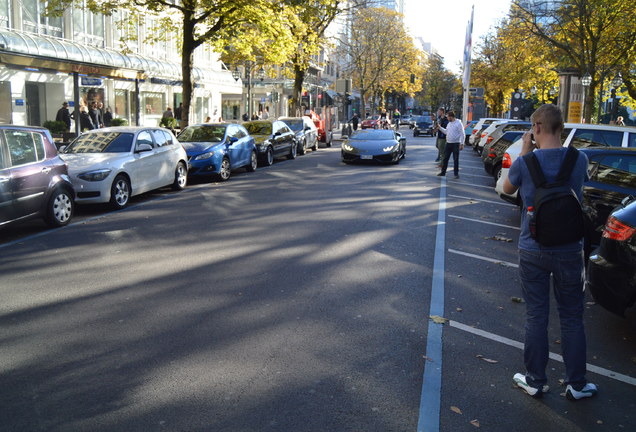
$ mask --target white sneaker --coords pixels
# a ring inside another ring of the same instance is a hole
[[[513,378],[515,384],[522,389],[529,395],[533,397],[538,398],[542,397],[543,393],[547,393],[549,390],[549,386],[545,385],[541,388],[536,388],[529,385],[526,380],[526,376],[521,373],[516,373]]]
[[[597,388],[595,384],[587,383],[582,389],[578,391],[574,389],[571,385],[567,385],[566,392],[566,398],[573,401],[594,396],[597,392]]]

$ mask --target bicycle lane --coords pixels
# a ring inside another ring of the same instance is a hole
[[[480,191],[476,175],[474,184],[441,180],[431,302],[429,316],[439,316],[451,320],[443,325],[429,319],[424,374],[417,431],[450,431],[473,430],[477,427],[494,431],[523,430],[605,430],[636,429],[636,421],[633,416],[633,393],[636,382],[630,368],[616,367],[596,359],[588,337],[588,378],[599,385],[600,393],[597,398],[574,403],[561,396],[565,388],[558,386],[564,372],[560,354],[558,318],[554,309],[550,319],[550,349],[552,353],[548,368],[551,390],[542,400],[532,399],[512,385],[513,373],[523,371],[523,331],[525,308],[518,300],[521,294],[517,275],[516,250],[518,210],[499,204],[489,191]],[[498,236],[515,240],[507,242],[488,240]],[[489,208],[489,217],[484,219],[484,208]],[[587,309],[599,308],[590,301]],[[532,426],[524,420],[520,424],[520,419],[532,420]]]

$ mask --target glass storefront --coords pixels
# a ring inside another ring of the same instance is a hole
[[[8,124],[12,124],[12,108],[11,89],[9,81],[0,81],[0,123]]]
[[[120,117],[129,120],[128,99],[128,94],[129,94],[128,90],[116,89],[115,92],[115,100],[114,109],[111,107],[114,117]]]
[[[161,116],[163,113],[166,105],[165,102],[165,97],[166,97],[164,93],[148,92],[141,92],[141,103],[144,115],[157,115]]]

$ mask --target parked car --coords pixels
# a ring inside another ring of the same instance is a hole
[[[504,120],[500,118],[480,118],[474,126],[469,139],[469,145],[475,145],[475,140],[479,138],[482,131],[489,126],[492,122]]]
[[[176,190],[184,189],[187,182],[187,154],[183,147],[169,130],[157,127],[111,127],[87,131],[80,135],[68,146],[64,148],[61,157],[68,165],[69,175],[76,191],[76,200],[77,204],[92,203],[110,203],[112,207],[119,209],[126,206],[132,196],[170,185]]]
[[[318,131],[313,121],[308,117],[304,116],[302,117],[287,117],[279,118],[278,120],[282,121],[288,125],[291,130],[295,133],[298,148],[297,150],[298,154],[304,155],[307,149],[311,149],[314,151],[318,151]]]
[[[479,141],[478,146],[481,150],[482,158],[484,153],[488,154],[493,142],[503,135],[505,133],[511,131],[519,131],[523,132],[528,131],[531,127],[531,123],[529,122],[513,120],[513,121],[494,122],[482,133],[482,137]]]
[[[606,309],[620,316],[625,316],[625,311],[636,303],[636,241],[636,197],[631,196],[626,198],[613,211],[605,223],[599,247],[590,255],[587,270],[586,284],[596,302]]]
[[[296,135],[284,122],[277,120],[270,121],[268,120],[246,122],[243,124],[249,133],[254,137],[258,156],[259,163],[267,166],[271,166],[276,158],[286,157],[289,159],[295,159],[297,155]]]
[[[242,125],[226,123],[212,124],[202,124],[190,125],[181,131],[177,138],[185,149],[188,157],[188,175],[208,177],[215,176],[224,181],[229,179],[232,171],[238,168],[245,167],[248,172],[255,172],[257,165],[257,153],[254,140]]]
[[[464,127],[465,135],[465,144],[468,145],[469,143],[469,139],[473,131],[473,129],[477,122],[476,120],[470,120],[472,121],[468,121]]]
[[[48,129],[37,127],[6,125],[0,125],[0,228],[12,223],[40,217],[50,226],[55,227],[67,225],[71,219],[74,211],[74,189],[68,174],[67,165],[59,156],[51,135]]]
[[[367,128],[378,129],[379,125],[380,115],[372,115],[374,116],[369,116],[361,122],[361,129],[369,129]]]
[[[508,148],[526,132],[523,131],[510,131],[505,133],[498,139],[493,141],[488,152],[482,152],[482,159],[485,171],[493,176],[495,180],[498,180],[501,170],[503,156]]]
[[[434,136],[433,128],[433,124],[430,117],[422,116],[417,116],[415,119],[415,124],[413,130],[413,137],[417,137],[421,135],[425,135]]]
[[[636,147],[636,128],[632,127],[586,124],[572,123],[565,123],[561,138],[564,146],[572,145],[580,149],[588,147],[627,147],[631,148]],[[500,175],[495,188],[501,198],[512,203],[519,204],[516,191],[513,195],[508,195],[503,192],[503,183],[508,174],[508,170],[517,157],[521,149],[521,140],[517,140],[514,144],[509,147],[502,158],[502,167]]]
[[[347,139],[342,143],[341,152],[342,161],[346,163],[372,161],[383,163],[392,163],[397,164],[405,157],[406,151],[406,139],[400,133],[393,130],[360,130],[355,132]]]

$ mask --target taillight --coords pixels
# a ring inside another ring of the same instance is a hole
[[[493,138],[494,137],[490,136],[487,138],[487,140],[486,144],[490,144],[492,142]]]
[[[606,222],[602,237],[618,241],[624,241],[630,238],[636,232],[636,228],[630,226],[621,222],[613,216],[610,216]]]
[[[473,129],[472,134],[473,135],[477,134],[479,131],[479,129]]]
[[[502,161],[502,168],[510,168],[512,164],[512,161],[510,155],[507,153],[506,152],[503,156]]]
[[[488,133],[484,132],[481,134],[481,138],[484,138],[487,134]]]
[[[491,152],[491,153],[488,154],[488,157],[491,158],[496,158],[496,154]]]

